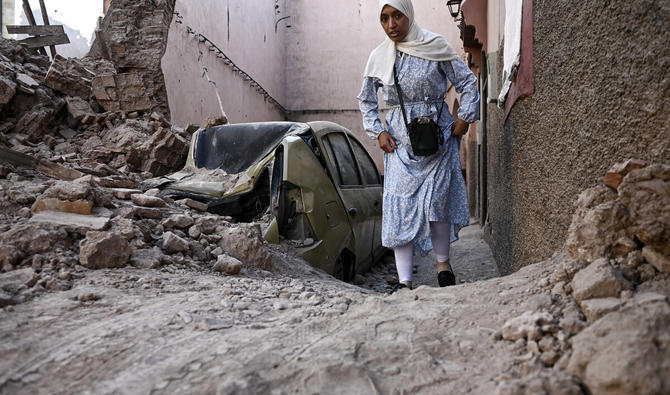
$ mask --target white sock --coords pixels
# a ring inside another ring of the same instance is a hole
[[[430,222],[431,236],[432,246],[438,262],[445,262],[449,260],[450,244],[450,223],[446,222]]]
[[[394,248],[394,253],[396,265],[397,273],[398,271],[399,282],[403,283],[409,282],[411,285],[412,277],[413,246],[413,243],[411,242],[406,245]]]

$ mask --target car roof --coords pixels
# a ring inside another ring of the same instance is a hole
[[[294,122],[257,122],[253,123],[241,123],[217,126],[199,130],[193,153],[194,164],[198,168],[215,169],[219,168],[230,174],[236,174],[246,170],[266,156],[281,143],[286,136],[302,134],[310,130],[310,126],[304,123]]]

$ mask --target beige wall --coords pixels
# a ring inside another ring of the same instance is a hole
[[[284,15],[283,0],[279,2],[282,14],[276,16],[274,2],[266,0],[205,0],[194,2],[187,0],[177,0],[175,9],[183,18],[183,24],[176,23],[177,18],[173,19],[170,29],[167,49],[162,64],[168,91],[172,120],[176,124],[199,123],[208,116],[221,114],[214,88],[202,76],[203,71],[198,62],[197,40],[185,32],[187,26],[204,35],[213,42],[241,68],[250,75],[278,101],[285,106],[285,89],[284,36],[286,29],[280,27],[275,34],[275,19]],[[269,102],[212,52],[208,52],[203,44],[204,55],[203,61],[208,70],[210,78],[218,84],[224,108],[231,122],[283,120],[283,113]]]
[[[343,0],[293,0],[289,6],[289,14],[295,15],[287,35],[287,98],[293,119],[300,120],[322,119],[338,122],[358,135],[371,153],[377,163],[381,165],[382,153],[375,142],[364,135],[357,99],[362,81],[362,73],[371,50],[384,40],[385,36],[378,20],[377,1]],[[459,30],[450,15],[445,3],[428,0],[414,0],[416,20],[422,27],[444,35],[457,51],[462,52],[462,44],[459,38]],[[333,114],[308,112],[303,114],[304,110],[340,110]]]
[[[213,88],[200,78],[202,73],[197,61],[198,53],[194,45],[194,40],[185,33],[187,25],[204,34],[213,41],[243,69],[249,73],[289,111],[288,118],[296,121],[327,120],[337,122],[358,134],[380,165],[382,155],[376,143],[363,134],[361,117],[356,99],[362,82],[362,73],[369,54],[385,37],[378,21],[376,1],[346,0],[279,0],[281,15],[274,15],[274,0],[225,1],[205,0],[197,2],[177,0],[176,10],[183,16],[183,25],[172,23],[163,67],[167,83],[173,122],[184,125],[189,122],[199,122],[208,115],[218,113],[218,104]],[[211,78],[217,82],[224,102],[224,108],[232,122],[276,120],[283,119],[283,115],[218,59],[209,55],[204,58]],[[416,19],[421,26],[444,35],[458,52],[463,52],[458,30],[444,3],[427,0],[414,0]],[[279,22],[277,34],[274,29],[276,19],[290,15],[288,20]],[[230,7],[230,42],[228,38],[227,11]]]

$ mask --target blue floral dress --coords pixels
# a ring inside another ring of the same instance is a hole
[[[451,126],[454,122],[448,103],[444,104],[438,124],[444,133],[445,141],[436,154],[429,156],[417,156],[413,154],[395,87],[383,85],[379,79],[365,76],[358,99],[363,118],[363,125],[368,135],[374,139],[387,128],[381,123],[378,110],[377,91],[381,88],[384,101],[391,107],[386,117],[389,132],[399,146],[393,153],[384,153],[384,185],[382,231],[382,244],[392,249],[414,241],[415,251],[424,255],[432,249],[429,221],[449,222],[451,226],[451,242],[456,241],[458,229],[470,223],[466,188],[461,170],[458,139],[451,136]],[[446,92],[448,78],[461,96],[458,118],[470,123],[479,119],[479,105],[480,99],[475,76],[461,60],[438,62],[416,57],[397,51],[396,64],[398,79],[403,95],[408,121],[420,116],[431,116],[436,120]]]

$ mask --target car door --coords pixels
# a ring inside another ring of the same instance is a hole
[[[373,205],[375,214],[374,223],[374,230],[372,242],[373,262],[379,259],[385,252],[381,242],[382,211],[383,189],[383,184],[379,172],[370,155],[360,142],[350,136],[349,140],[363,177],[366,193]]]
[[[381,184],[376,188],[367,188],[365,178],[362,174],[346,133],[338,130],[330,130],[321,135],[321,143],[328,158],[331,173],[347,212],[355,239],[356,271],[363,271],[367,269],[373,258],[373,249],[375,234],[375,224],[381,205]]]

